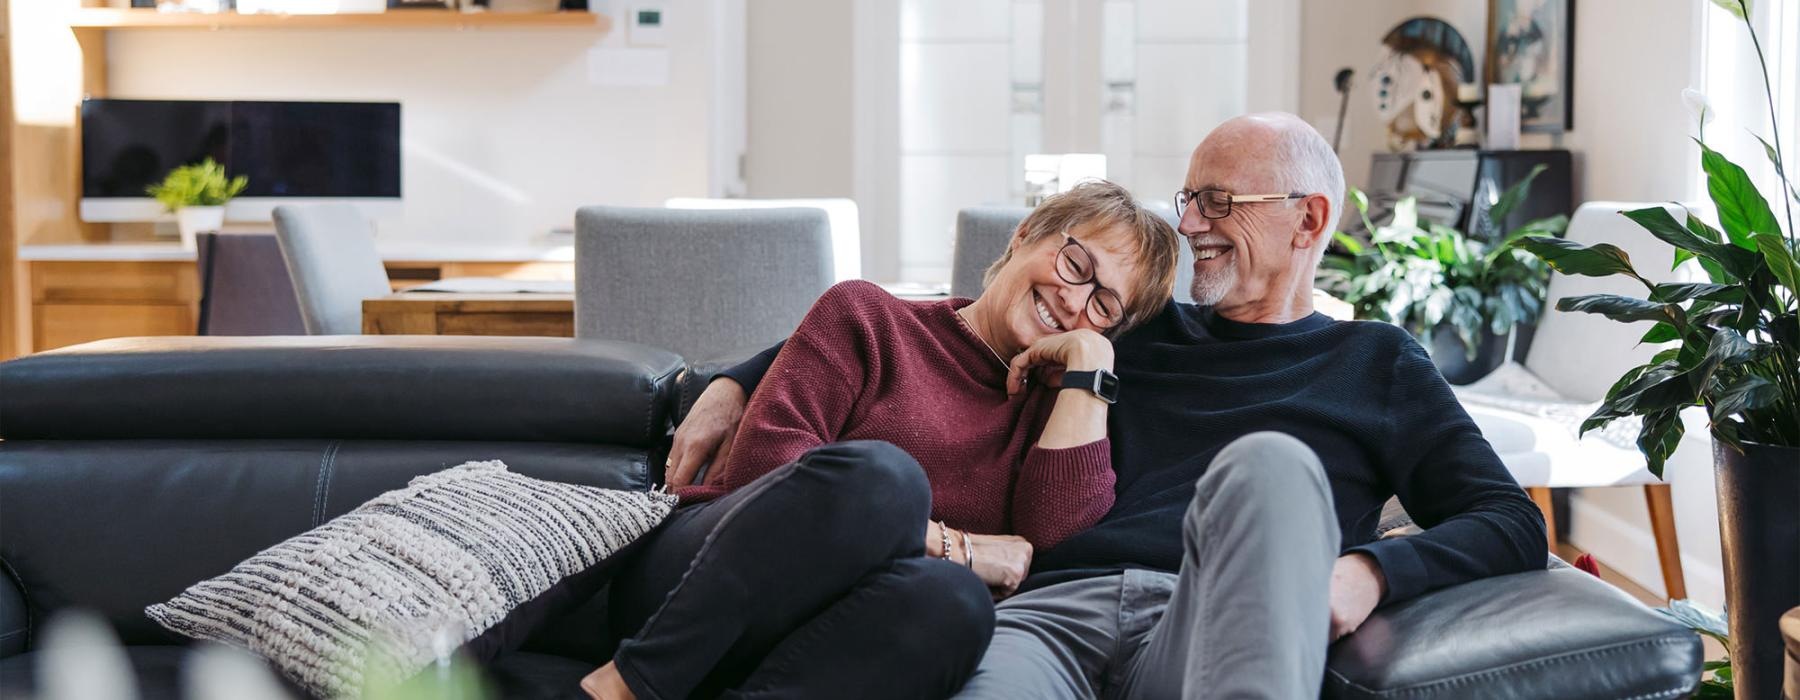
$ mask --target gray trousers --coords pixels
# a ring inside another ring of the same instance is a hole
[[[1284,434],[1265,432],[1242,437],[1220,451],[1199,483],[1183,522],[1184,555],[1179,574],[1140,570],[1035,589],[1002,602],[997,608],[997,628],[986,655],[958,698],[1317,698],[1321,689],[1329,630],[1328,586],[1340,539],[1330,490],[1317,456],[1301,442]]]

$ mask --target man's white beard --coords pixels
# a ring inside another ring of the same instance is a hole
[[[1214,272],[1196,272],[1190,287],[1190,294],[1195,303],[1202,306],[1212,306],[1218,304],[1230,291],[1235,285],[1237,278],[1235,264]]]

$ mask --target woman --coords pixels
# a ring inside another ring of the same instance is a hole
[[[912,697],[949,695],[971,674],[993,631],[992,595],[1007,596],[1023,581],[1033,548],[1048,547],[1096,522],[1113,503],[1113,478],[1105,424],[1110,391],[1095,388],[1094,376],[1110,375],[1113,351],[1107,338],[1153,315],[1171,295],[1177,242],[1171,227],[1116,185],[1096,181],[1045,201],[1021,224],[979,298],[926,303],[902,302],[866,281],[842,282],[823,295],[782,349],[750,402],[726,463],[704,484],[677,489],[685,504],[614,581],[610,611],[625,640],[612,661],[581,682],[595,698],[675,698],[731,692],[735,697]],[[1064,371],[1086,388],[1058,391]],[[1027,381],[1029,369],[1050,369]]]

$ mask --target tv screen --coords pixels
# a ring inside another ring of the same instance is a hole
[[[210,157],[225,166],[229,175],[245,175],[249,181],[242,197],[349,198],[400,198],[400,107],[398,103],[362,103],[87,99],[82,104],[83,198],[146,197],[146,188],[160,181],[169,170]]]

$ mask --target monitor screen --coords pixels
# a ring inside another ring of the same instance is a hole
[[[344,198],[400,198],[400,106],[396,103],[363,103],[141,100],[89,99],[82,103],[83,198],[145,197],[147,189],[174,168],[210,157],[225,166],[227,173],[249,178],[243,197]]]

